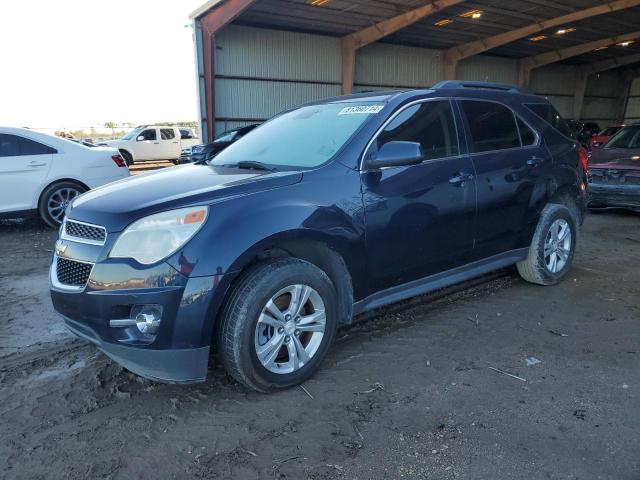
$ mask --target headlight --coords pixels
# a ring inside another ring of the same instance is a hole
[[[173,254],[194,236],[204,224],[208,213],[208,207],[203,206],[168,211],[146,217],[131,224],[120,236],[109,254],[110,258],[132,258],[143,264],[150,264],[155,263]]]

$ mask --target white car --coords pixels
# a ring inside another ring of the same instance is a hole
[[[103,147],[88,147],[76,142],[22,128],[0,127],[0,218],[11,218],[36,213],[50,226],[57,227],[63,220],[65,210],[71,200],[88,190],[130,176],[126,163],[116,149]]]
[[[146,125],[135,128],[120,139],[101,142],[97,144],[115,148],[119,150],[128,165],[142,161],[172,160],[175,164],[180,157],[183,148],[190,147],[199,143],[199,139],[195,138],[190,129],[181,129],[177,127],[150,125]]]

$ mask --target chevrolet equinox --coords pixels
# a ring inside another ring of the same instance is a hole
[[[340,325],[349,324],[357,314],[515,264],[524,280],[539,285],[556,285],[570,269],[586,205],[586,154],[565,122],[547,100],[508,85],[451,81],[423,90],[367,93],[323,100],[283,112],[205,163],[181,166],[112,183],[77,197],[67,209],[50,270],[52,302],[72,332],[90,341],[122,366],[144,377],[163,382],[201,382],[206,379],[210,354],[215,349],[228,373],[247,387],[264,392],[290,387],[310,378],[325,358]]]

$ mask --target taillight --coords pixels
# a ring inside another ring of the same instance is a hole
[[[584,172],[587,172],[588,168],[588,156],[589,158],[588,152],[584,147],[580,147],[579,150],[579,156],[582,168]]]
[[[111,157],[118,167],[125,167],[127,166],[125,161],[124,160],[121,155],[117,154],[118,155],[114,155]]]

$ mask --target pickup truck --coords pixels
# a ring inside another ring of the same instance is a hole
[[[199,144],[199,139],[195,137],[190,129],[157,125],[143,125],[135,128],[120,139],[101,142],[97,145],[117,148],[128,165],[138,162],[164,160],[177,162],[180,157],[182,149],[188,147]]]

